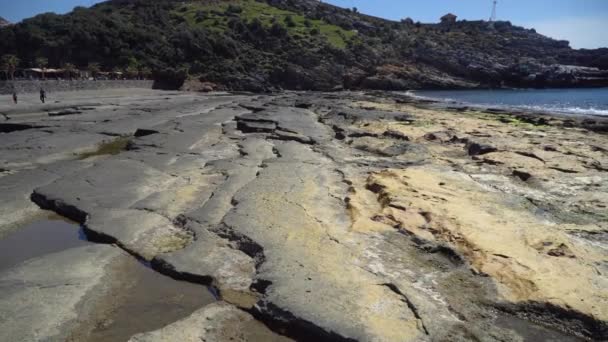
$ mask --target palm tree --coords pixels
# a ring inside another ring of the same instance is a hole
[[[4,55],[1,60],[1,64],[3,71],[5,71],[8,80],[8,76],[10,75],[11,80],[14,80],[14,74],[18,65],[19,65],[20,61],[18,57],[14,55]]]
[[[76,71],[77,69],[74,64],[69,63],[65,63],[63,67],[65,74],[66,78],[69,78],[71,81],[73,75]]]
[[[45,79],[45,71],[48,65],[48,59],[44,57],[38,57],[40,58],[36,58],[35,63],[42,71],[42,79]]]
[[[89,63],[87,68],[93,78],[96,78],[101,69],[99,63],[92,62],[94,63]]]

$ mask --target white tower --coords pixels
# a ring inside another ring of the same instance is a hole
[[[497,17],[496,13],[497,5],[497,0],[494,0],[493,3],[492,13],[490,18],[489,21],[492,22],[496,21],[496,17]]]

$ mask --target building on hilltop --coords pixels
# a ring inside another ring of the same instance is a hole
[[[440,18],[442,24],[448,24],[455,23],[457,19],[457,16],[451,13],[448,13]]]

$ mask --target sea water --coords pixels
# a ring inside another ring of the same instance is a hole
[[[429,91],[413,91],[408,94],[418,97],[452,103],[473,106],[499,108],[517,108],[527,110],[578,115],[593,115],[608,116],[608,88],[578,88],[576,89],[518,89],[512,90],[508,89],[494,90],[451,90]]]

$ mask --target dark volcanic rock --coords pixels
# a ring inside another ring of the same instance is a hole
[[[570,87],[574,86],[597,87],[606,86],[608,83],[608,70],[603,70],[593,67],[554,64],[550,65],[545,65],[537,62],[521,65],[513,65],[509,70],[510,75],[507,77],[513,80],[514,85],[521,87]]]
[[[311,145],[316,143],[315,142],[312,138],[296,133],[288,132],[280,130],[276,130],[273,135],[270,136],[271,139],[281,140],[288,141],[295,141],[303,144],[307,144]]]
[[[237,123],[237,129],[241,130],[244,133],[273,133],[276,128],[276,123],[271,122],[255,121],[250,121],[239,120]]]
[[[383,136],[395,139],[409,141],[410,139],[408,136],[398,131],[392,130],[388,130],[383,133]]]
[[[468,142],[466,138],[460,138],[456,136],[454,132],[448,131],[437,131],[439,132],[434,132],[424,135],[424,138],[429,141],[435,141],[441,143],[464,143]]]
[[[530,173],[520,170],[514,170],[513,173],[514,176],[520,179],[525,182],[525,181],[529,180],[532,176]]]
[[[467,144],[468,155],[473,156],[482,155],[490,153],[495,152],[499,149],[491,145],[487,144],[483,144],[474,142],[471,142]]]
[[[70,109],[65,109],[67,110],[63,110],[55,112],[49,112],[48,115],[52,117],[56,116],[60,116],[73,115],[82,114],[82,111]]]
[[[258,110],[257,112],[241,115],[236,117],[235,119],[237,123],[237,129],[245,133],[270,133],[274,132],[277,127],[277,122],[270,119],[262,113],[258,114]]]
[[[27,124],[21,124],[4,123],[0,124],[0,133],[9,133],[17,131],[21,131],[36,128],[40,128],[37,126],[35,126]]]

